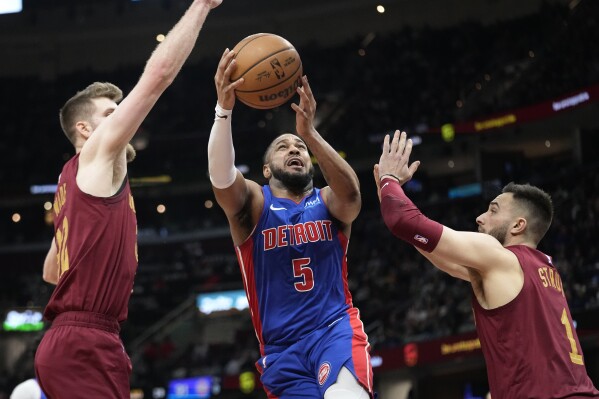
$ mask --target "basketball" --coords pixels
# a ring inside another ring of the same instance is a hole
[[[231,82],[244,77],[244,83],[236,89],[236,98],[245,104],[256,109],[271,109],[283,104],[293,97],[300,83],[303,70],[299,54],[291,43],[280,36],[268,33],[258,33],[249,36],[240,41],[232,50],[236,52],[235,59],[238,66],[231,77]]]

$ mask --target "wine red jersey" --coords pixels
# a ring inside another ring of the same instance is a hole
[[[127,309],[137,265],[137,226],[134,203],[128,181],[125,181],[120,191],[112,197],[104,198],[96,197],[82,192],[77,185],[76,178],[78,167],[79,155],[76,155],[64,165],[60,176],[53,206],[56,245],[58,250],[59,280],[46,308],[44,315],[46,319],[53,320],[58,314],[68,311],[83,311],[99,313],[121,321],[127,319]]]
[[[534,399],[583,398],[599,398],[599,393],[589,378],[584,363],[584,358],[565,296],[561,278],[550,257],[535,249],[521,245],[506,247],[517,256],[524,274],[524,284],[520,293],[509,303],[496,309],[484,310],[474,297],[473,302],[476,325],[486,363],[492,399],[512,399],[521,398]]]

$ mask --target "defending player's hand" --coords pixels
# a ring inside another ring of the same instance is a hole
[[[236,70],[235,52],[226,49],[223,54],[219,63],[214,79],[217,93],[218,103],[223,109],[232,110],[235,103],[235,89],[243,83],[244,79],[241,78],[234,82],[231,82],[231,74]]]
[[[411,165],[409,162],[413,144],[411,139],[407,139],[407,133],[396,130],[391,141],[389,135],[385,136],[382,154],[378,164],[378,179],[381,179],[385,176],[391,176],[399,180],[399,183],[402,185],[410,180],[420,165],[420,161],[414,161]]]
[[[314,120],[316,109],[316,102],[306,76],[302,76],[302,86],[297,88],[297,91],[300,97],[299,105],[294,103],[291,104],[292,109],[296,112],[296,130],[299,136],[303,138],[308,134],[315,131],[314,124]]]

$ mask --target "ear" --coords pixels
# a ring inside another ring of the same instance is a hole
[[[90,136],[92,132],[92,130],[91,126],[88,122],[84,121],[78,121],[75,126],[78,133],[82,136],[87,140]]]
[[[265,164],[267,165],[263,165],[263,176],[268,180],[270,179],[272,175],[269,165]]]
[[[527,220],[521,217],[516,220],[512,226],[511,231],[513,235],[518,235],[523,234],[526,232],[527,226]]]

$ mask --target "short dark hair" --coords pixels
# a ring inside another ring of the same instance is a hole
[[[502,189],[502,193],[512,193],[514,199],[518,206],[522,208],[529,215],[527,220],[530,231],[538,244],[548,230],[552,222],[554,212],[553,203],[550,195],[544,191],[537,187],[529,184],[517,184],[511,181]]]
[[[116,102],[120,101],[123,95],[121,90],[116,85],[106,82],[94,82],[88,86],[83,90],[78,92],[66,102],[59,112],[59,117],[61,126],[65,134],[74,146],[76,142],[76,132],[75,125],[79,120],[87,118],[94,112],[94,107],[91,100],[97,98],[107,98]]]

